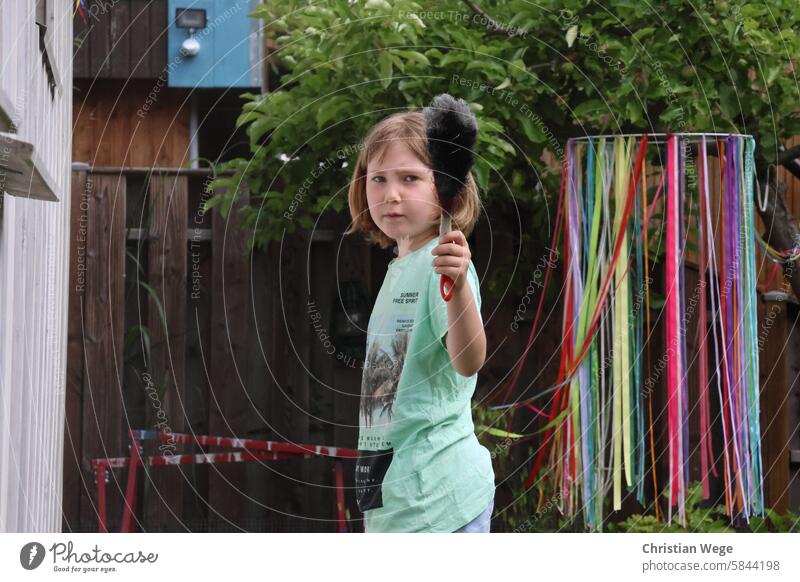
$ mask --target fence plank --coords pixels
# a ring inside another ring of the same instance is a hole
[[[212,435],[244,437],[247,430],[246,419],[251,407],[247,383],[247,347],[250,324],[250,264],[243,255],[247,242],[247,232],[239,228],[241,221],[236,210],[249,199],[249,194],[242,190],[237,201],[225,219],[215,208],[212,217],[212,297],[211,378],[209,412],[209,426]],[[210,466],[208,479],[209,531],[238,531],[244,517],[246,478],[246,464],[235,463],[228,466]],[[261,338],[271,342],[272,338]]]
[[[273,374],[267,380],[270,404],[266,417],[276,439],[308,443],[309,431],[309,379],[306,367],[309,357],[310,327],[307,312],[308,288],[306,274],[309,241],[302,233],[296,232],[271,245],[267,254],[274,273],[268,291],[272,296],[270,319],[268,323],[271,327],[270,343],[265,345],[266,357]],[[270,475],[269,484],[270,508],[286,514],[285,527],[287,531],[308,531],[312,524],[302,517],[309,515],[310,507],[309,466],[304,459],[292,459],[281,466],[279,471]]]
[[[95,78],[99,77],[104,78],[110,76],[111,70],[110,64],[111,44],[110,32],[111,12],[99,10],[88,30],[90,37],[89,51],[90,73],[91,77]]]
[[[167,65],[167,36],[166,28],[168,25],[167,2],[154,2],[150,4],[150,27],[151,43],[149,48],[150,70],[153,77],[163,75],[166,80],[166,74],[165,69]]]
[[[85,370],[83,380],[82,456],[85,470],[87,461],[92,458],[121,455],[127,451],[123,441],[124,428],[122,414],[122,353],[124,328],[125,210],[126,186],[124,176],[91,176],[87,211],[86,272],[84,327]],[[87,496],[96,493],[92,473],[84,473],[87,486],[84,490],[81,502],[81,522],[88,524],[97,521],[94,499]],[[118,518],[121,505],[118,493],[125,485],[113,471],[109,476],[108,497],[108,509],[112,525]]]
[[[131,20],[130,7],[130,1],[118,1],[110,12],[109,29],[109,36],[112,52],[109,56],[110,64],[110,74],[112,78],[119,78],[126,79],[130,74],[132,68],[130,47],[131,43],[130,24]]]
[[[147,0],[131,0],[130,11],[130,47],[133,58],[130,63],[130,77],[135,78],[144,78],[148,79],[156,77],[159,72],[153,70],[150,53],[152,42],[150,22],[151,3]]]
[[[148,281],[154,292],[148,299],[148,325],[151,335],[151,378],[159,395],[158,400],[149,394],[146,400],[148,424],[159,431],[184,432],[185,418],[186,279],[187,275],[187,178],[183,176],[167,176],[153,175],[150,180],[148,190],[151,226],[148,247]],[[162,467],[151,470],[152,486],[146,505],[145,526],[148,531],[185,531],[182,521],[183,492],[185,479],[185,467]],[[162,447],[160,454],[180,453],[179,447]]]

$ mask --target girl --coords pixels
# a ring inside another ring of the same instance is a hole
[[[439,238],[438,227],[441,212],[433,179],[422,112],[402,112],[384,119],[368,133],[357,161],[349,188],[349,206],[353,224],[346,234],[362,231],[368,240],[385,248],[395,242],[397,257],[391,261],[370,318],[361,392],[356,487],[357,503],[364,514],[365,532],[488,532],[494,497],[494,474],[489,451],[477,442],[471,412],[471,400],[486,353],[478,278],[466,239],[480,215],[477,187],[471,173],[453,208],[454,230]],[[443,273],[453,279],[455,288],[449,303],[442,299],[438,282]]]

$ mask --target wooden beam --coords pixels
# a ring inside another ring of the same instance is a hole
[[[210,176],[214,173],[212,168],[192,168],[172,167],[150,166],[90,166],[83,162],[73,162],[72,167],[74,171],[88,169],[93,174],[108,174],[121,175],[142,174],[165,175],[198,176]],[[232,175],[234,172],[224,172],[219,175]]]

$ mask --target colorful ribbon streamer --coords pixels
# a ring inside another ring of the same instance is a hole
[[[648,165],[648,134],[568,140],[553,245],[563,232],[563,342],[556,386],[544,392],[553,392],[542,444],[525,486],[532,486],[547,454],[562,512],[573,519],[580,511],[589,529],[602,530],[606,494],[612,491],[611,509],[622,507],[623,487],[645,506],[645,480],[649,475],[656,497],[664,487],[670,523],[676,507],[677,520],[685,526],[690,451],[699,450],[703,497],[710,497],[710,475],[718,477],[712,440],[714,426],[719,426],[726,507],[730,518],[764,513],[759,416],[754,212],[754,138],[744,135],[713,136],[719,155],[719,176],[709,174],[706,134],[670,134],[664,137],[666,159],[653,154]],[[652,323],[650,317],[653,269],[664,269],[664,353],[655,363],[651,358]],[[659,482],[654,442],[652,397],[663,381],[666,404],[666,474]],[[684,271],[689,233],[697,233],[699,280],[694,293],[686,294]],[[651,265],[650,232],[657,226],[657,245],[664,244],[663,265]],[[699,442],[689,445],[689,410],[699,416]],[[699,386],[694,402],[690,402],[688,371],[696,361]],[[687,353],[687,325],[693,316],[698,323],[694,349]],[[720,415],[712,419],[711,384],[716,384]],[[658,226],[651,219],[664,189],[663,216]],[[542,304],[541,299],[525,354],[532,345]],[[530,406],[531,397],[504,407]],[[521,362],[506,393],[506,399],[521,369]],[[718,192],[716,208],[711,193]],[[692,183],[686,183],[691,168]]]
[[[75,0],[75,7],[73,13],[73,17],[79,12],[85,24],[87,22],[86,15],[86,0]]]

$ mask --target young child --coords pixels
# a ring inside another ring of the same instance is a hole
[[[390,116],[374,126],[365,139],[349,187],[349,205],[353,223],[347,234],[362,231],[368,240],[385,248],[395,242],[397,257],[390,262],[369,321],[360,403],[356,492],[359,508],[364,514],[365,532],[488,532],[494,498],[494,476],[490,453],[475,437],[470,403],[487,350],[480,305],[479,282],[466,239],[479,217],[479,197],[472,174],[452,207],[453,231],[438,237],[440,209],[427,147],[424,116],[422,112],[404,112]],[[448,275],[456,286],[451,300],[445,303],[440,292],[440,275]]]

